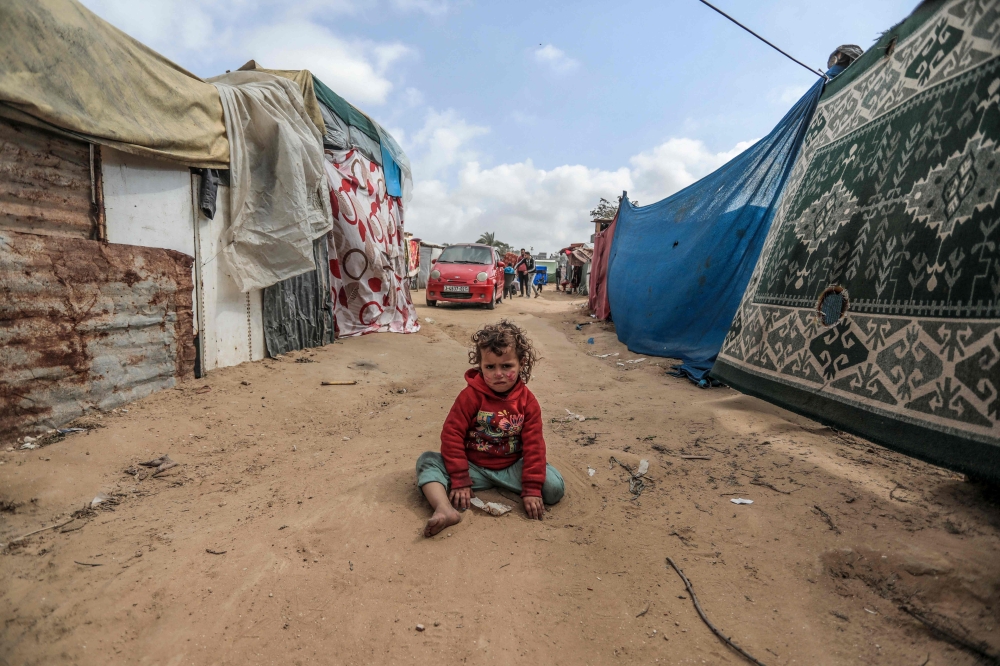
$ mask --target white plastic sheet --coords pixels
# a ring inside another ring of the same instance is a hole
[[[322,146],[322,137],[306,110],[298,86],[288,79],[257,71],[237,71],[211,79],[221,96],[230,148],[231,187],[230,192],[231,225],[227,228],[221,257],[241,291],[248,292],[315,269],[313,254],[313,240],[332,230],[332,219]]]

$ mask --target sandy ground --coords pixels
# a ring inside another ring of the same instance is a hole
[[[68,519],[100,491],[113,498],[89,515],[11,545],[0,556],[0,664],[363,664],[367,663],[736,664],[745,662],[706,629],[667,556],[684,569],[712,622],[765,664],[975,664],[977,657],[940,639],[898,607],[906,605],[997,653],[1000,569],[1000,508],[990,492],[958,476],[855,439],[728,389],[702,390],[665,374],[669,360],[636,357],[617,342],[611,326],[591,322],[579,300],[549,293],[539,300],[515,299],[492,312],[460,307],[420,308],[420,316],[433,318],[418,335],[377,335],[225,370],[86,422],[97,428],[32,451],[0,452],[0,500],[18,506],[0,513],[0,542]],[[517,499],[490,492],[480,496],[516,505],[513,513],[497,518],[469,510],[460,524],[429,540],[419,535],[430,512],[414,483],[414,461],[421,451],[437,448],[441,421],[463,383],[466,341],[479,323],[508,315],[526,327],[544,358],[531,385],[544,410],[549,459],[567,479],[567,495],[541,522],[527,520]],[[122,470],[166,452],[183,465],[156,478],[137,479]],[[644,458],[651,464],[640,497],[630,494],[627,474],[611,457],[634,468]],[[320,387],[321,380],[357,379],[358,385]],[[567,408],[587,421],[564,420]]]

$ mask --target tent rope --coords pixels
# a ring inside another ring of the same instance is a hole
[[[812,73],[822,77],[827,80],[830,80],[825,73],[818,69],[815,70],[789,54],[758,34],[729,15],[705,0],[698,0],[737,25],[794,62],[805,68]]]

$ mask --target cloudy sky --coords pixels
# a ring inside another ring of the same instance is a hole
[[[657,201],[705,175],[769,131],[815,78],[695,0],[571,2],[440,0],[82,0],[98,15],[202,77],[237,68],[252,57],[267,68],[310,69],[325,83],[387,127],[407,151],[414,168],[415,188],[405,224],[410,232],[431,242],[469,242],[486,230],[509,243],[551,252],[571,242],[590,240],[587,212],[603,197],[613,200],[624,190],[642,205]],[[834,4],[803,0],[713,0],[715,4],[812,66],[822,67],[833,48],[847,42],[868,48],[880,33],[909,14],[917,0],[840,0]]]

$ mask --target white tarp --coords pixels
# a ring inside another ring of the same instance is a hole
[[[333,228],[322,146],[322,136],[305,109],[299,86],[287,79],[258,71],[237,71],[210,79],[221,96],[230,148],[231,189],[230,196],[231,223],[227,229],[221,256],[241,291],[248,292],[315,269],[312,241]]]

